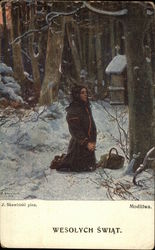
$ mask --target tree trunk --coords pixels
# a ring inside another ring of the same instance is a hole
[[[91,18],[92,13],[90,11],[89,13],[90,25],[89,29],[88,38],[88,67],[87,65],[88,69],[88,76],[90,80],[90,85],[91,95],[94,96],[95,94],[95,75],[94,71],[95,59],[95,47],[93,42],[94,36],[94,29],[93,31],[92,27],[94,24],[93,25]]]
[[[2,6],[2,10],[3,26],[3,40],[2,44],[3,50],[3,54],[2,52],[3,56],[4,60],[3,59],[4,63],[7,63],[5,64],[10,65],[9,60],[10,59],[8,53],[8,32],[6,20],[6,3],[2,3],[1,8]]]
[[[87,58],[86,54],[87,46],[87,36],[86,32],[83,32],[82,39],[82,63],[83,69],[85,69],[86,71],[87,67]]]
[[[76,79],[78,83],[80,79],[81,65],[80,59],[76,44],[75,39],[73,35],[76,33],[72,32],[73,25],[72,21],[71,23],[67,23],[66,26],[67,34],[69,45],[71,49],[73,59],[75,67],[76,73]]]
[[[114,31],[114,21],[112,18],[110,21],[110,36],[111,50],[111,55],[113,59],[115,55],[115,46]]]
[[[21,1],[20,6],[19,4],[20,12],[20,21],[21,19],[20,26],[20,33],[22,34],[26,32],[28,30],[30,18],[29,15],[29,11],[31,7],[29,5],[28,7],[25,1]],[[22,40],[22,46],[25,50],[27,48],[28,38],[26,39],[27,38],[23,39]]]
[[[40,78],[40,74],[38,64],[38,59],[39,53],[37,56],[35,53],[34,48],[33,44],[34,46],[34,34],[32,34],[29,38],[29,51],[31,59],[32,71],[33,78],[35,87],[36,87],[36,89],[40,90],[41,82]],[[34,15],[35,15],[34,11],[34,7],[32,4],[30,11],[30,22],[29,29],[33,29],[35,28],[34,25]]]
[[[100,35],[99,30],[96,35],[95,46],[96,57],[97,73],[97,88],[98,96],[101,97],[102,97],[103,87],[102,83],[103,79],[103,73],[102,58],[101,42],[101,33]]]
[[[80,34],[79,26],[76,24],[74,24],[75,32],[77,36],[78,47],[78,51],[81,64],[82,64],[82,46]],[[83,68],[83,65],[82,66]]]
[[[154,13],[153,21],[151,25],[151,53],[152,51],[151,56],[151,60],[152,67],[153,81],[155,86],[155,15]]]
[[[21,43],[19,42],[17,42],[12,44],[13,63],[13,67],[14,73],[15,78],[22,84],[25,79],[24,70],[23,62],[22,60],[21,47]],[[11,17],[12,21],[11,34],[12,42],[16,37],[20,36],[20,28],[19,11],[19,5],[17,4],[12,3],[11,10]]]
[[[155,145],[155,13],[153,19],[154,17],[154,19],[151,25],[151,61],[152,69],[153,85],[153,145]]]
[[[65,18],[61,19],[61,30],[57,32],[53,31],[53,27],[49,28],[48,35],[47,47],[46,56],[45,71],[45,75],[40,95],[40,104],[43,105],[49,105],[53,102],[57,100],[58,92],[59,88],[59,84],[61,73],[62,56],[64,40],[64,36]]]
[[[115,24],[115,33],[114,31],[115,37],[115,55],[122,54],[121,51],[121,40],[122,32],[121,25],[119,21],[116,21]]]
[[[93,38],[93,33],[91,29],[89,30],[88,43],[88,73],[92,79],[93,73],[93,64],[94,58],[93,53],[94,55],[93,51],[94,53]]]
[[[3,30],[2,25],[0,25],[0,63],[2,60],[2,38]]]
[[[138,5],[138,7],[135,5],[129,5],[129,14],[126,19],[124,24],[124,28],[126,40],[127,71],[128,79],[128,86],[129,108],[129,126],[130,156],[131,159],[134,153],[142,152],[141,153],[140,161],[136,165],[134,170],[136,170],[139,165],[142,161],[147,151],[151,148],[152,144],[152,117],[153,113],[152,92],[152,84],[151,73],[149,70],[148,64],[145,58],[144,47],[143,41],[146,28],[147,20],[144,12],[145,10]]]

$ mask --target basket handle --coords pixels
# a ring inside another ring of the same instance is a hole
[[[113,147],[113,148],[110,149],[109,153],[109,157],[107,158],[110,158],[112,151],[115,150],[117,156],[118,154],[118,153],[117,149]]]

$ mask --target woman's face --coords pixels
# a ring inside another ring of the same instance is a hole
[[[86,90],[86,88],[82,88],[80,92],[80,99],[85,102],[89,101],[88,100],[87,88]]]

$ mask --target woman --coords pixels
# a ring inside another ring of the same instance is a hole
[[[62,162],[57,169],[57,171],[92,171],[96,169],[95,151],[96,139],[96,127],[92,115],[88,98],[88,93],[87,89],[83,86],[77,86],[72,89],[72,101],[70,105],[66,108],[67,114],[66,118],[68,123],[69,130],[72,137],[71,138],[69,145],[67,154]]]

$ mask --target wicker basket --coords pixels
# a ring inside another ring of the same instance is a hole
[[[111,169],[119,169],[123,167],[124,165],[125,158],[121,155],[119,155],[117,149],[115,148],[111,148],[108,154],[102,155],[98,164],[97,163],[97,167],[99,167]],[[115,151],[115,153],[112,153],[112,151]]]

